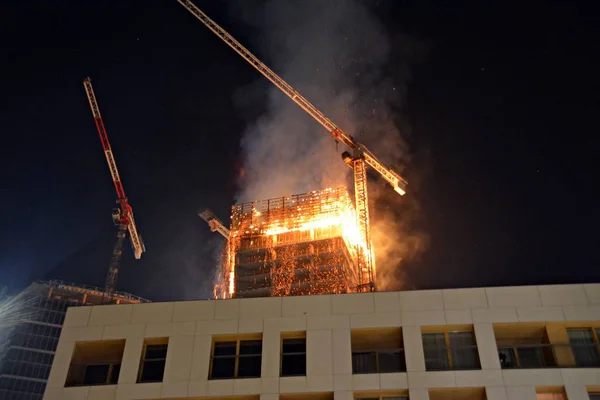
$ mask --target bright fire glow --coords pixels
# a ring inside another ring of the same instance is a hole
[[[337,237],[342,237],[350,256],[356,260],[360,248],[367,257],[372,257],[358,227],[355,209],[345,188],[333,189],[329,188],[321,191],[315,191],[305,194],[243,204],[234,206],[232,210],[232,221],[228,246],[225,252],[221,280],[215,288],[215,298],[230,298],[235,292],[235,253],[240,250],[263,249],[271,247]]]

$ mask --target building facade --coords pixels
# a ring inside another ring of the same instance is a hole
[[[45,393],[44,400],[175,399],[236,399],[272,400],[319,399],[344,400],[358,399],[465,400],[579,400],[598,399],[600,394],[600,284],[582,284],[319,295],[79,307],[68,310]]]
[[[65,317],[68,308],[74,306],[102,304],[104,293],[96,288],[55,281],[33,283],[19,295],[20,319],[18,323],[2,329],[0,333],[0,400],[41,400],[43,395]],[[119,303],[137,303],[146,300],[124,293],[116,292],[112,302]]]

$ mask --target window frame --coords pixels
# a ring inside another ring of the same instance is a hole
[[[280,343],[280,360],[279,377],[290,377],[307,376],[307,339],[305,334],[298,334],[296,335],[289,335],[281,336]],[[283,365],[284,355],[300,355],[304,354],[305,359],[304,366],[304,374],[298,375],[283,375]],[[305,348],[304,352],[284,353],[283,351],[284,341],[287,340],[304,340]]]
[[[75,342],[67,374],[65,378],[64,387],[96,386],[117,385],[119,380],[120,370],[123,361],[126,339],[113,339],[111,340],[103,340],[81,341]],[[107,367],[104,381],[95,383],[86,382],[86,378],[88,371],[92,367]],[[44,353],[36,352],[28,352],[33,358],[33,354],[38,356]],[[28,362],[40,365],[35,358]],[[113,381],[113,373],[118,367],[118,371]]]
[[[117,375],[115,382],[112,382],[111,379],[115,367],[117,366],[121,367],[121,363],[115,363],[98,363],[86,364],[84,369],[83,376],[82,384],[77,386],[97,386],[116,385],[118,384],[119,376]],[[100,383],[94,384],[85,383],[85,378],[87,371],[89,367],[99,366],[103,366],[108,364],[108,369],[106,378],[104,383]]]
[[[447,363],[448,361],[448,369],[427,369],[427,359],[425,358],[426,371],[444,371],[481,370],[481,361],[479,357],[478,347],[474,330],[463,329],[461,330],[435,331],[425,332],[421,332],[421,342],[423,342],[423,336],[430,334],[444,334],[444,347]],[[450,340],[450,334],[455,333],[463,333],[465,332],[469,332],[473,339],[475,352],[477,359],[478,364],[478,368],[472,369],[457,369],[453,366],[454,362],[452,355],[452,348]]]
[[[144,343],[141,356],[136,383],[155,383],[164,381],[164,371],[166,367],[166,361],[168,353],[168,341],[156,341],[152,340]],[[142,380],[142,378],[146,362],[159,362],[161,361],[164,363],[162,376],[160,380]],[[146,359],[147,348],[151,346],[161,346],[166,348],[165,356],[163,360],[163,358],[158,358]]]
[[[211,351],[208,376],[208,380],[242,379],[253,379],[262,377],[262,356],[263,342],[262,337],[258,338],[247,338],[213,339],[211,347]],[[258,376],[247,376],[239,377],[239,357],[259,357],[261,361],[261,367]],[[228,358],[234,358],[234,373],[232,377],[213,377],[214,361],[216,357],[225,359]],[[235,354],[229,355],[215,356],[214,354],[217,343],[227,343],[230,342],[236,342],[236,347]],[[261,354],[246,354],[242,355],[240,354],[241,342],[261,342]]]
[[[577,330],[588,329],[591,331],[593,343],[595,346],[596,354],[600,363],[600,326],[593,326],[590,325],[586,326],[567,326],[566,328],[567,338],[569,329]],[[569,345],[571,349],[572,354],[576,364],[575,367],[578,368],[599,368],[596,366],[581,366],[577,365],[577,362],[575,353],[573,350],[573,343],[572,345],[569,338]]]

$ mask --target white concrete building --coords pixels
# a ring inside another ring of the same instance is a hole
[[[356,294],[177,302],[69,308],[54,360],[44,400],[174,399],[253,399],[257,400],[409,398],[413,400],[461,399],[514,400],[556,399],[583,400],[600,398],[600,284],[511,287],[392,292]]]

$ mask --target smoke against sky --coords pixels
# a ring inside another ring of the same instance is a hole
[[[402,113],[410,75],[409,65],[419,44],[407,36],[394,37],[394,46],[399,47],[392,61],[391,40],[376,14],[386,11],[356,0],[315,1],[287,1],[269,0],[263,8],[250,7],[244,2],[236,3],[235,14],[249,24],[257,28],[257,40],[246,43],[252,51],[347,133],[369,147],[383,161],[401,173],[401,165],[408,162],[409,156],[405,138],[411,130]],[[340,153],[346,149],[341,145],[337,148],[331,136],[302,109],[282,94],[274,85],[269,88],[267,111],[256,120],[251,121],[242,138],[243,171],[237,201],[242,202],[270,198],[329,187],[351,186],[351,171],[341,160]],[[397,195],[385,196],[386,191],[393,192],[387,183],[371,174],[370,184],[371,208],[381,208],[376,218],[371,218],[372,238],[376,251],[378,284],[381,289],[397,289],[405,284],[398,264],[404,259],[420,253],[426,248],[427,236],[421,233],[410,233],[410,223],[398,220],[399,214],[392,209],[407,206]],[[258,86],[252,85],[239,90],[236,101],[243,106],[249,106]],[[413,197],[410,210],[418,209]]]
[[[244,42],[269,66],[337,124],[348,134],[363,142],[385,162],[394,164],[397,171],[399,162],[407,159],[406,147],[398,127],[402,122],[397,119],[406,94],[406,85],[409,78],[408,59],[390,60],[390,40],[374,12],[362,2],[353,0],[319,1],[285,1],[269,0],[260,9],[242,1],[235,4],[235,15],[250,25],[257,27],[257,39]],[[334,141],[321,126],[272,85],[269,90],[267,111],[256,121],[251,121],[242,139],[244,173],[240,183],[239,201],[250,201],[346,184],[350,171],[341,160],[342,145],[337,150]],[[239,90],[240,103],[247,103],[244,98],[252,98],[256,85]]]

